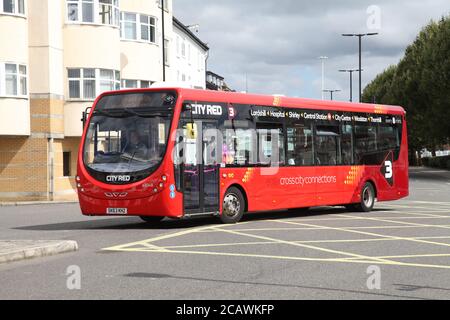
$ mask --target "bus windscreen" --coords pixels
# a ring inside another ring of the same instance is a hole
[[[91,174],[101,181],[110,184],[123,184],[141,180],[158,168],[165,154],[171,121],[176,98],[174,93],[146,92],[142,93],[119,94],[106,96],[100,99],[95,108],[89,123],[84,146],[83,158],[85,166]]]

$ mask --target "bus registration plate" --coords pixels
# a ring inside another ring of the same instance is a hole
[[[127,208],[107,208],[107,214],[112,215],[126,215],[127,213]]]

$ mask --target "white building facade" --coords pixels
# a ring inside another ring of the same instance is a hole
[[[205,89],[206,83],[206,65],[209,49],[207,45],[198,38],[196,34],[174,17],[173,20],[173,49],[170,55],[170,63],[171,79],[178,82],[185,82],[189,87],[200,89]]]
[[[198,87],[204,87],[204,62],[190,63],[188,59],[176,59],[175,24],[172,13],[172,0],[164,0],[164,8],[161,7],[161,0],[0,0],[0,201],[17,200],[45,200],[75,198],[76,194],[75,182],[77,154],[82,130],[81,116],[83,111],[90,106],[98,95],[105,91],[129,88],[144,88],[163,80],[163,64],[165,59],[166,81],[176,81],[176,70],[182,71],[187,79],[192,79]],[[162,36],[162,19],[164,13],[165,40]],[[163,59],[163,45],[167,56]]]

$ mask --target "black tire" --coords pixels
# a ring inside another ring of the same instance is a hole
[[[373,207],[374,207],[376,195],[375,194],[375,190],[373,184],[369,182],[366,182],[361,190],[360,197],[361,200],[360,203],[355,204],[355,208],[357,211],[364,212],[368,212],[372,211]]]
[[[149,223],[156,224],[162,221],[164,217],[156,216],[140,216],[140,217],[144,222]]]
[[[244,213],[246,203],[244,197],[242,193],[238,188],[234,187],[230,187],[225,194],[223,201],[222,212],[220,217],[221,222],[227,224],[234,224],[240,221]]]

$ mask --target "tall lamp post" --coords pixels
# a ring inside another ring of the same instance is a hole
[[[355,37],[355,36],[359,38],[359,102],[361,102],[362,98],[362,73],[361,75],[362,67],[362,37],[367,36],[379,35],[377,34],[379,33],[362,33],[358,34],[342,34],[342,36],[351,37]]]
[[[322,100],[324,100],[324,86],[325,80],[324,82],[325,72],[325,60],[329,58],[326,56],[320,56],[319,59],[321,60],[322,76],[321,84],[322,86],[321,91],[322,89]]]
[[[163,78],[163,82],[167,81],[166,80],[166,63],[165,58],[166,54],[165,49],[165,12],[164,5],[165,7],[165,2],[164,0],[160,0],[161,2],[161,13],[162,19],[161,17],[162,27],[162,66]]]
[[[338,92],[342,91],[340,89],[336,89],[330,90],[326,89],[328,90],[323,90],[323,92],[329,92],[330,94],[330,98],[332,102],[333,100],[333,94],[334,92]]]
[[[338,71],[341,72],[348,72],[350,76],[350,100],[348,101],[352,102],[353,100],[352,90],[353,84],[352,86],[353,80],[352,81],[353,76],[353,72],[360,71],[360,69],[342,69]]]

